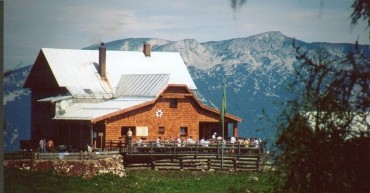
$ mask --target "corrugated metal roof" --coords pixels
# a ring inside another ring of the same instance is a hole
[[[62,120],[90,120],[121,110],[141,104],[149,101],[154,99],[156,97],[142,96],[130,96],[126,97],[122,97],[104,102],[100,103],[90,104],[84,104],[80,103],[74,104],[66,109],[64,113],[57,114],[53,119]]]
[[[130,74],[132,75],[122,75],[121,79],[120,79],[116,93],[116,96],[157,96],[162,89],[168,84],[169,78],[169,74],[150,74],[138,75],[134,75]]]
[[[168,74],[168,84],[185,84],[191,89],[197,89],[179,53],[175,52],[152,52],[150,57],[145,57],[142,52],[122,51],[106,51],[106,73],[108,84],[101,79],[97,69],[99,60],[99,50],[83,50],[61,49],[43,48],[42,50],[60,87],[66,87],[72,95],[77,96],[112,98],[115,94],[115,88],[120,88],[120,81],[124,75],[143,75]],[[140,89],[144,89],[144,84],[142,84]],[[156,76],[157,80],[164,80]]]

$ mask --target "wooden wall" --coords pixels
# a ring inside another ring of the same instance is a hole
[[[217,114],[202,110],[195,100],[192,96],[171,93],[167,95],[165,94],[160,98],[154,104],[143,107],[127,113],[125,113],[111,119],[111,121],[107,120],[106,129],[106,140],[117,140],[121,137],[121,127],[126,126],[148,126],[148,135],[147,140],[155,140],[159,135],[163,139],[175,138],[180,136],[180,127],[188,127],[188,135],[180,138],[187,139],[190,135],[194,139],[198,139],[200,134],[199,129],[201,122],[215,123],[216,126],[219,121],[219,118]],[[177,108],[170,108],[170,102],[171,98],[177,98],[178,103]],[[163,117],[157,117],[155,114],[158,109],[161,109],[163,113]],[[159,134],[159,127],[165,127],[165,134]]]

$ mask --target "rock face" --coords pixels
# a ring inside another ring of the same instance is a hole
[[[56,171],[58,175],[73,176],[80,176],[84,178],[90,178],[102,174],[106,174],[110,173],[118,176],[123,178],[126,174],[122,162],[123,162],[122,155],[115,155],[108,158],[96,160],[72,160],[68,161],[62,160],[4,160],[4,168],[16,168],[24,170],[41,171],[48,171],[52,170]]]

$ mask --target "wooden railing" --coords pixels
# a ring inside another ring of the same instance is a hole
[[[107,151],[101,152],[103,151],[85,152],[68,152],[50,153],[30,152],[25,152],[19,151],[21,152],[9,153],[5,153],[4,159],[7,160],[22,159],[43,160],[79,160],[96,159],[100,159],[109,157],[113,155],[117,155],[120,153],[117,151]]]
[[[218,158],[222,154],[228,155],[232,155],[238,157],[246,154],[255,153],[264,153],[264,147],[262,146],[254,147],[256,146],[247,146],[240,144],[223,144],[220,142],[216,142],[207,144],[203,144],[197,143],[193,144],[185,143],[187,144],[167,143],[163,143],[157,144],[154,142],[148,142],[146,143],[130,145],[126,145],[119,149],[119,151],[127,154],[128,155],[134,155],[143,154],[156,155],[171,154],[175,156],[179,154],[186,155],[193,155],[196,157],[199,155],[216,155]]]
[[[50,160],[54,159],[67,160],[77,160],[96,159],[100,159],[110,157],[110,156],[119,154],[119,152],[117,151],[96,151],[94,152],[74,152],[68,153],[70,152],[52,153],[36,153],[35,156],[34,160]]]
[[[122,151],[122,148],[126,147],[125,142],[125,140],[109,140],[105,142],[104,146],[104,150],[107,151],[116,151],[121,149]]]
[[[179,143],[162,143],[158,144],[154,141],[145,142],[140,144],[134,142],[121,140],[110,140],[105,142],[105,146],[104,151],[117,151],[131,153],[148,153],[158,154],[172,152],[183,152],[206,153],[216,153],[218,148],[219,153],[221,153],[222,145],[224,153],[233,153],[233,154],[237,153],[239,154],[255,152],[255,153],[259,152],[261,153],[265,152],[265,143],[262,142],[259,146],[252,145],[236,144],[232,144],[228,142],[225,144],[223,144],[219,141],[212,142],[205,144],[201,144],[197,142],[193,144],[185,143],[177,144]]]
[[[37,152],[33,151],[18,151],[20,152],[16,152],[4,153],[4,160],[8,160],[25,159],[33,159],[33,155]]]

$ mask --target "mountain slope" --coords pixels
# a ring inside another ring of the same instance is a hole
[[[31,69],[31,65],[26,67],[20,68],[13,71],[8,75],[4,77],[4,94],[3,98],[4,114],[4,151],[15,151],[19,149],[19,139],[29,139],[31,131],[30,132],[31,112],[31,92],[27,89],[23,89],[23,85]]]

